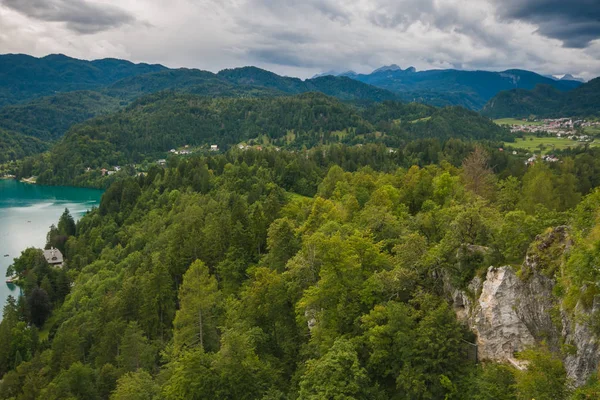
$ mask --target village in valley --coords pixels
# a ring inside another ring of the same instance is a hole
[[[523,155],[528,158],[524,161],[528,166],[539,160],[547,162],[557,162],[561,161],[553,152],[579,146],[595,146],[600,145],[600,141],[596,140],[596,136],[600,135],[600,121],[590,121],[582,119],[567,118],[543,119],[532,118],[522,119],[507,118],[494,121],[498,124],[510,127],[510,132],[516,136],[514,142],[505,142],[505,147],[512,149],[513,155]]]
[[[169,155],[170,156],[187,156],[200,153],[216,153],[222,151],[217,144],[210,144],[212,145],[197,147],[192,147],[189,145],[185,145],[179,148],[172,148],[167,153],[167,158],[156,159],[153,163],[163,167],[167,165]],[[145,174],[152,162],[139,164],[132,164],[125,167],[129,175],[132,175],[134,171],[136,176],[144,176]],[[124,167],[116,165],[115,166],[99,169],[102,177],[108,177],[124,170]],[[254,144],[241,143],[236,146],[240,151],[251,150],[255,150],[259,151],[263,150],[263,146]],[[93,168],[87,167],[85,172],[91,172],[95,171]],[[268,146],[276,151],[280,151],[280,147],[274,147]]]
[[[505,142],[498,150],[503,152],[508,150],[512,155],[522,158],[527,165],[532,165],[539,161],[554,163],[562,161],[555,153],[556,151],[579,146],[600,146],[600,121],[593,121],[570,118],[540,119],[531,117],[523,119],[507,118],[494,120],[497,125],[507,126],[515,137],[514,141]],[[187,144],[180,147],[171,149],[165,154],[165,158],[150,160],[137,164],[106,166],[99,168],[86,167],[85,172],[93,174],[98,174],[102,177],[110,177],[120,172],[130,175],[144,176],[152,164],[166,167],[169,157],[178,156],[186,157],[195,154],[220,152],[221,150],[217,144],[213,144],[193,147]],[[260,151],[267,148],[277,151],[282,149],[266,144],[264,138],[240,143],[234,147],[241,151],[252,150]],[[7,172],[0,174],[1,179],[12,179],[16,177]],[[20,179],[26,183],[36,183],[36,177]],[[388,148],[389,153],[395,153],[396,149]]]
[[[185,145],[178,149],[172,148],[167,153],[168,156],[187,156],[196,153],[208,150],[208,151],[215,152],[219,151],[218,145],[211,145],[207,148],[194,148],[189,145]],[[146,163],[148,162],[140,164],[132,164],[127,167],[130,175],[132,170],[133,170],[137,176],[145,175],[148,168],[152,163]],[[99,169],[101,176],[111,176],[123,170],[122,166],[115,165],[111,167]],[[155,161],[154,163],[160,166],[167,166],[167,158],[163,158]],[[94,169],[87,167],[85,172],[92,172]]]
[[[592,141],[594,137],[585,133],[588,129],[600,131],[600,122],[594,122],[583,120],[575,120],[571,118],[559,118],[557,119],[541,119],[525,120],[521,123],[511,124],[510,127],[512,133],[546,133],[561,138],[565,138],[582,142]],[[495,122],[501,123],[502,119]]]

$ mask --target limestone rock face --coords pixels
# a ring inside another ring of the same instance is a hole
[[[600,347],[597,338],[589,324],[578,321],[574,322],[566,313],[563,313],[563,327],[562,336],[566,338],[565,342],[573,347],[577,352],[573,354],[567,354],[563,361],[568,374],[575,382],[578,386],[585,383],[588,377],[596,373],[600,360]],[[581,315],[595,313],[600,310],[600,302],[596,299],[591,311],[586,312],[580,304],[576,307],[576,314]]]
[[[517,311],[519,304],[521,289],[519,279],[510,267],[503,267],[497,268],[489,267],[476,308],[470,317],[471,328],[477,334],[478,354],[481,359],[501,360],[506,361],[514,359],[514,352],[522,350],[535,343],[535,339],[525,323],[519,316]]]
[[[457,317],[466,324],[477,335],[478,355],[479,359],[509,362],[519,368],[525,367],[513,357],[515,353],[544,341],[551,350],[561,355],[568,375],[576,386],[584,384],[589,377],[597,371],[600,360],[600,348],[597,338],[586,317],[600,310],[600,299],[596,299],[591,310],[586,310],[581,304],[577,305],[574,312],[565,310],[560,300],[553,293],[555,282],[544,273],[544,251],[551,246],[555,250],[558,243],[563,250],[569,247],[565,228],[560,226],[544,238],[540,238],[536,250],[537,254],[529,254],[526,259],[522,271],[527,276],[518,276],[512,266],[490,267],[483,281],[479,278],[475,278],[466,291],[454,290],[450,291]]]

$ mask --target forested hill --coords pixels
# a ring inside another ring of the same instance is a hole
[[[363,104],[388,100],[397,100],[398,96],[386,90],[343,77],[326,77],[303,81],[296,78],[282,77],[267,71],[251,67],[223,71],[219,74],[193,69],[168,69],[158,66],[137,65],[117,60],[101,60],[90,62],[72,59],[64,56],[50,56],[40,59],[24,56],[6,55],[0,59],[0,98],[4,92],[15,98],[0,100],[0,127],[45,141],[54,140],[62,136],[71,126],[96,116],[116,111],[142,96],[166,90],[213,97],[272,97],[311,92],[321,92],[345,101]],[[22,69],[14,70],[22,64]],[[27,99],[17,104],[9,104]],[[83,91],[77,89],[94,89]]]
[[[509,139],[507,131],[474,112],[459,108],[438,109],[418,104],[407,105],[396,102],[384,102],[365,109],[358,109],[322,94],[310,93],[289,97],[259,98],[211,98],[167,91],[141,98],[123,111],[91,120],[73,127],[62,140],[53,147],[49,153],[24,163],[22,175],[38,175],[40,183],[65,184],[83,184],[79,179],[87,168],[97,169],[117,165],[124,165],[165,158],[169,150],[187,145],[193,147],[217,144],[222,150],[242,142],[296,149],[331,143],[362,144],[372,142],[381,142],[398,148],[413,139],[436,138],[443,141],[450,138],[502,140]]]
[[[335,77],[331,76],[304,80],[297,78],[283,77],[271,72],[254,67],[243,67],[234,69],[224,70],[216,74],[210,72],[193,69],[179,69],[163,71],[124,79],[104,89],[103,93],[108,95],[125,99],[133,99],[145,94],[153,93],[164,90],[171,90],[213,97],[254,97],[296,94],[311,92],[320,92],[344,100],[374,102],[388,100],[398,100],[398,96],[388,91],[344,77]]]
[[[14,132],[7,131],[0,128],[0,164],[13,160],[19,159],[45,151],[48,147],[47,143],[43,142],[38,139],[27,136]]]
[[[569,92],[561,92],[549,86],[541,85],[531,90],[516,89],[499,93],[486,104],[481,113],[492,118],[500,118],[511,117],[520,118],[532,115],[540,117],[566,117],[579,116],[583,117],[594,116],[600,116],[600,78],[596,78]]]
[[[98,115],[105,114],[119,110],[121,106],[119,99],[107,96],[95,91],[75,91],[39,98],[26,103],[6,106],[0,109],[0,127],[47,141],[60,138],[72,125],[85,121]]]
[[[400,100],[399,96],[389,91],[345,77],[326,76],[309,79],[303,81],[297,78],[283,77],[271,72],[254,67],[242,67],[244,68],[228,69],[219,72],[218,76],[222,77],[228,81],[240,85],[259,86],[289,94],[296,94],[308,92],[320,92],[344,100],[367,101]]]
[[[104,94],[124,100],[131,101],[144,95],[166,90],[196,94],[211,97],[247,97],[276,96],[285,94],[278,90],[255,85],[246,85],[233,83],[211,72],[193,69],[172,69],[123,79],[103,89]]]
[[[397,100],[398,96],[386,90],[343,77],[326,77],[304,80],[280,76],[274,73],[254,67],[247,67],[224,70],[217,74],[196,69],[168,69],[160,65],[134,64],[126,60],[106,59],[90,61],[80,60],[57,54],[39,58],[18,54],[0,55],[0,107],[41,97],[81,90],[96,90],[107,96],[128,100],[132,100],[143,95],[168,89],[206,95],[213,97],[294,94],[317,91],[345,100],[372,101]]]
[[[88,61],[75,59],[59,54],[55,54],[40,58],[19,54],[0,55],[0,107],[10,104],[18,103],[39,97],[51,95],[60,92],[94,89],[105,86],[127,77],[161,70],[166,68],[159,65],[135,64],[125,60],[107,59]]]

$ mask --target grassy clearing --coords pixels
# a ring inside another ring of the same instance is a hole
[[[510,118],[504,118],[502,119],[498,119],[494,120],[495,123],[499,125],[529,125],[536,126],[543,125],[543,123],[538,121],[524,121],[520,119]]]
[[[533,135],[528,135],[523,139],[517,138],[514,143],[506,142],[503,144],[507,147],[512,147],[526,150],[529,152],[541,151],[542,154],[549,154],[556,150],[561,150],[582,145],[582,143],[565,138],[549,137],[537,137]],[[600,141],[595,141],[590,144],[592,146],[596,146],[600,145]]]
[[[431,116],[427,116],[429,117],[426,117],[418,119],[411,121],[410,122],[414,124],[415,123],[428,121],[430,118],[431,120]]]
[[[339,141],[342,141],[348,134],[347,130],[345,128],[344,130],[336,131],[332,131],[331,133],[331,137],[337,137],[338,142]]]
[[[56,314],[52,314],[48,319],[41,330],[38,333],[38,338],[40,342],[44,342],[48,341],[51,328],[52,329],[53,329],[57,322],[58,318]]]
[[[287,195],[290,202],[301,202],[307,200],[311,200],[311,198],[297,193],[295,192],[287,192]]]
[[[586,127],[585,126],[584,131],[586,134],[595,136],[600,135],[600,127],[596,126],[592,126],[594,127]]]
[[[285,139],[287,144],[290,144],[294,142],[296,138],[295,132],[292,130],[288,130],[287,135],[286,133]]]

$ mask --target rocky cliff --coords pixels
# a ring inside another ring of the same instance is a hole
[[[554,276],[560,269],[560,264],[564,254],[570,249],[571,241],[566,227],[559,227],[546,234],[538,237],[530,249],[519,272],[512,266],[489,267],[484,279],[477,277],[473,280],[466,291],[454,290],[452,295],[457,316],[477,335],[478,355],[479,359],[509,362],[518,368],[525,368],[523,364],[515,358],[515,353],[543,342],[553,351],[562,356],[567,373],[576,385],[581,385],[597,370],[600,359],[600,350],[597,339],[590,325],[588,316],[600,309],[600,300],[596,298],[591,309],[587,309],[581,304],[577,304],[574,310],[566,310],[561,301],[554,293],[556,284]]]

